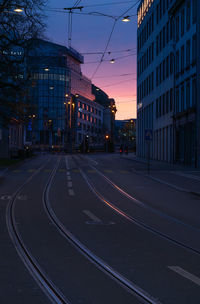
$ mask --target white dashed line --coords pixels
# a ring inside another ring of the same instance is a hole
[[[73,190],[74,189],[68,189],[69,194],[70,196],[74,196],[75,194]]]
[[[200,278],[188,272],[182,268],[178,266],[168,266],[169,269],[177,273],[183,277],[191,281],[199,286],[200,286]]]
[[[68,171],[69,169],[69,162],[67,157],[65,157],[66,167]]]
[[[68,183],[68,187],[71,188],[72,188],[72,182],[70,180]]]
[[[84,215],[85,214],[91,219],[95,222],[99,223],[102,222],[100,219],[91,212],[88,210],[83,210]]]
[[[67,174],[68,177],[70,174],[69,170],[66,174]]]

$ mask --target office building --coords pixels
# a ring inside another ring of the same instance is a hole
[[[138,7],[138,23],[137,40],[138,44],[137,73],[138,77],[137,86],[137,109],[138,113],[137,126],[137,155],[141,157],[146,157],[148,149],[148,142],[145,138],[145,134],[148,130],[152,130],[152,140],[150,143],[150,154],[152,159],[173,163],[180,163],[185,165],[196,166],[200,166],[199,129],[200,120],[199,83],[199,60],[197,56],[199,48],[199,21],[200,3],[196,0],[143,0]]]
[[[92,85],[90,80],[81,73],[81,65],[84,61],[83,56],[74,49],[65,47],[57,44],[42,40],[36,39],[32,48],[28,55],[27,64],[27,69],[31,79],[30,99],[33,109],[33,113],[30,118],[30,122],[27,131],[27,141],[29,141],[36,147],[52,147],[56,146],[67,150],[71,150],[78,147],[84,141],[85,137],[89,138],[91,144],[99,141],[102,128],[103,114],[103,107],[94,101],[94,96],[92,93]]]

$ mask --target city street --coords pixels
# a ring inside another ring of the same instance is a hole
[[[182,169],[163,164],[152,163],[150,174],[147,174],[146,163],[140,161],[131,155],[121,156],[117,154],[48,154],[43,154],[11,167],[0,176],[0,224],[1,240],[0,263],[0,282],[1,286],[0,303],[43,303],[82,303],[86,304],[119,303],[143,303],[198,304],[200,295],[200,219],[200,170]]]

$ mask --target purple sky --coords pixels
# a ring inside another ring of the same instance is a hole
[[[137,0],[128,1],[116,0],[82,0],[79,5],[84,7],[82,13],[96,12],[117,17],[121,15],[132,6],[136,4],[126,15],[132,16],[131,21],[126,23],[118,20],[114,29],[107,52],[110,50],[111,54],[105,54],[104,60],[116,59],[114,65],[108,61],[102,63],[99,69],[92,80],[92,82],[106,92],[110,98],[115,98],[117,106],[117,119],[124,119],[136,117],[136,49],[137,17],[136,15],[138,2]],[[105,48],[114,23],[114,19],[107,17],[94,16],[79,14],[73,14],[72,46],[82,53],[103,52]],[[47,36],[51,41],[68,46],[68,14],[64,12],[47,11],[48,18],[47,21]],[[84,54],[85,63],[82,67],[83,74],[91,78],[101,58],[101,54],[89,55]],[[75,4],[76,0],[49,0],[48,8],[56,8],[62,9],[65,7],[71,7]],[[114,3],[111,5],[102,5],[102,4]],[[123,57],[128,56],[120,59],[116,57]],[[98,62],[96,63],[88,63],[90,62]],[[113,4],[118,2],[120,4]]]

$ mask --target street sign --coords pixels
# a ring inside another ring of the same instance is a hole
[[[145,129],[145,140],[148,141],[152,141],[153,139],[153,130],[151,129]]]

